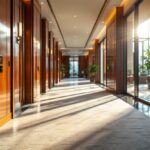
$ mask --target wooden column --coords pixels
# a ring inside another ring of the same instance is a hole
[[[96,83],[100,83],[100,69],[99,64],[100,66],[100,54],[99,45],[99,41],[100,40],[96,39],[94,45],[94,64],[98,65],[98,71],[95,76],[95,81]]]
[[[24,9],[23,16],[24,16],[23,20],[24,20],[24,61],[24,85],[24,104],[29,104],[34,102],[34,97],[38,96],[40,93],[40,33],[41,17],[40,13],[41,13],[39,0],[27,0],[29,1],[24,0],[24,6],[23,4]]]
[[[119,93],[123,93],[124,88],[123,85],[123,72],[124,74],[123,65],[123,58],[124,60],[123,53],[123,7],[118,7],[115,9],[115,13],[113,17],[107,24],[107,34],[106,32],[107,44],[106,43],[107,51],[107,85],[109,88],[108,90]]]
[[[46,19],[42,19],[41,22],[42,26],[41,27],[42,34],[41,32],[42,36],[41,45],[41,65],[42,63],[41,68],[41,93],[45,93],[49,86],[49,72],[50,74],[49,68],[50,70],[49,63],[49,50],[48,39],[49,25],[47,20]]]
[[[88,66],[92,66],[90,65],[94,64],[94,50],[93,49],[89,49],[88,52]]]
[[[54,80],[53,75],[53,34],[50,30],[49,35],[49,88],[52,88],[53,86],[53,78]]]
[[[62,56],[61,63],[63,63],[64,64],[66,69],[65,74],[65,78],[69,78],[69,56]]]
[[[58,73],[59,69],[58,71],[59,63],[58,64],[59,59],[59,48],[58,41],[56,41],[56,51],[55,49],[56,53],[56,58],[55,56],[56,60],[55,59],[56,63],[56,71],[55,69],[56,73],[55,72],[56,75],[56,83],[58,83],[59,79],[59,71]]]
[[[88,56],[79,56],[79,77],[82,78],[86,78],[87,77],[87,73],[86,70],[88,67]]]
[[[59,81],[60,81],[62,77],[61,76],[61,70],[60,69],[62,61],[62,53],[63,52],[59,51]]]
[[[53,40],[53,87],[56,83],[56,41],[54,37]]]

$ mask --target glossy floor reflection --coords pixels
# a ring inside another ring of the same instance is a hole
[[[149,140],[150,136],[150,118],[146,116],[142,113],[133,108],[133,107],[117,97],[107,92],[102,88],[101,89],[98,85],[92,84],[88,81],[83,79],[66,79],[46,94],[41,96],[36,104],[30,105],[24,107],[24,111],[21,116],[11,121],[1,128],[0,129],[0,150],[128,150],[146,150],[150,149],[150,144]]]

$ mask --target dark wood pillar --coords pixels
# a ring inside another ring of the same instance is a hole
[[[86,69],[88,68],[88,56],[79,56],[79,77],[82,78],[86,78],[87,77],[87,73]]]
[[[109,88],[108,90],[119,93],[123,93],[124,89],[123,82],[124,84],[123,75],[124,72],[123,67],[124,69],[123,64],[123,7],[117,7],[115,11],[114,17],[107,23],[107,31],[106,35],[107,39],[107,60],[107,85]]]
[[[23,3],[23,7],[24,13],[23,11],[24,31],[24,58],[23,62],[24,66],[24,90],[24,104],[29,104],[34,102],[34,97],[40,94],[40,36],[41,14],[40,16],[41,11],[40,4],[38,0],[27,0],[29,1],[24,0]]]
[[[60,69],[62,61],[62,53],[63,52],[59,51],[59,81],[60,81],[62,77],[61,76],[61,70]]]
[[[53,75],[53,65],[54,67],[53,62],[54,62],[53,59],[53,34],[50,30],[49,35],[49,88],[52,88],[53,86],[53,78],[54,80]]]
[[[69,78],[69,56],[62,56],[61,63],[65,65],[65,70],[66,68],[65,74],[65,78]]]
[[[56,71],[55,69],[56,73],[55,72],[56,75],[56,83],[58,83],[59,79],[59,71],[58,73],[59,69],[58,71],[59,63],[58,64],[59,59],[59,48],[58,41],[56,41],[56,51],[55,49],[56,53],[56,58],[55,56],[56,60],[55,59],[56,63]]]
[[[53,40],[53,87],[56,83],[56,41],[54,37]]]
[[[98,71],[95,76],[95,81],[96,83],[100,83],[100,66],[99,68],[100,62],[100,56],[99,45],[99,41],[100,40],[96,39],[94,45],[94,64],[98,65]]]
[[[42,36],[41,45],[41,65],[42,63],[41,68],[41,93],[45,93],[49,86],[48,83],[49,85],[49,72],[50,74],[49,69],[50,69],[49,66],[49,52],[48,39],[48,35],[49,25],[47,20],[46,19],[42,19],[41,22],[42,26],[41,27],[42,34],[41,32]]]

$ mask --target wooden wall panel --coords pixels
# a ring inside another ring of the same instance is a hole
[[[107,34],[106,32],[107,44],[106,43],[107,51],[107,86],[110,88],[108,89],[118,93],[123,93],[124,88],[123,85],[123,72],[124,74],[123,67],[124,69],[123,64],[123,39],[124,41],[123,36],[123,7],[118,7],[117,6],[115,15],[113,18],[109,23],[107,26]]]
[[[0,127],[5,121],[9,120],[6,118],[8,118],[7,116],[11,117],[11,111],[10,106],[11,102],[10,93],[10,53],[11,55],[10,48],[11,50],[10,43],[10,10],[11,10],[10,0],[1,0],[0,3]]]
[[[82,78],[86,78],[87,77],[87,73],[86,70],[88,67],[88,56],[79,56],[79,77]]]
[[[53,62],[53,33],[51,32],[49,32],[49,88],[52,88],[53,86],[53,79],[54,81],[53,74],[53,65],[54,67]]]
[[[41,49],[41,65],[42,63],[41,68],[41,93],[45,93],[46,91],[47,89],[48,91],[49,85],[49,72],[50,74],[49,69],[50,69],[49,64],[49,48],[48,41],[49,41],[48,37],[49,39],[48,35],[49,25],[47,20],[46,19],[42,19],[41,22],[42,25],[41,30],[42,38],[41,42],[42,40],[41,46],[42,44]]]

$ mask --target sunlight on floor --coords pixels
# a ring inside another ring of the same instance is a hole
[[[29,149],[34,150],[94,150],[104,149],[105,150],[110,149],[114,150],[121,149],[126,149],[128,146],[131,150],[145,148],[149,142],[144,134],[150,134],[150,130],[146,131],[150,126],[150,120],[142,114],[116,96],[109,93],[105,91],[105,89],[101,88],[97,85],[91,83],[87,80],[80,79],[78,80],[76,79],[73,81],[69,79],[63,81],[58,85],[46,94],[42,95],[37,103],[31,105],[27,105],[25,110],[20,117],[15,119],[11,121],[6,125],[0,129],[0,150],[10,149],[15,150]],[[137,142],[137,140],[144,140],[145,144],[140,146]],[[138,147],[134,147],[135,143]]]

